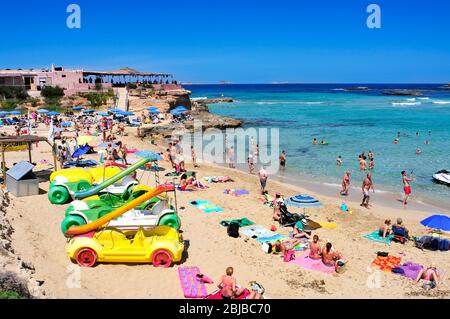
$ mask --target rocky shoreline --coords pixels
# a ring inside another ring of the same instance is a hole
[[[0,191],[0,276],[0,299],[3,294],[13,294],[18,297],[23,298],[45,298],[45,291],[40,287],[43,283],[43,281],[34,280],[33,275],[35,272],[34,266],[30,263],[21,259],[21,257],[17,255],[12,246],[12,235],[14,231],[7,216],[7,211],[10,201],[8,194],[1,190]]]
[[[212,128],[216,128],[222,130],[228,128],[237,128],[242,126],[243,122],[242,120],[221,116],[213,114],[209,112],[208,104],[221,103],[231,103],[235,101],[231,98],[219,98],[215,99],[208,99],[195,101],[191,101],[190,105],[191,113],[194,119],[202,122],[202,127],[203,131]],[[194,130],[194,121],[187,121],[183,123],[167,123],[169,124],[155,126],[151,125],[143,125],[140,129],[141,136],[147,136],[151,134],[156,138],[160,137],[165,138],[171,137],[174,131],[185,130],[192,133]]]

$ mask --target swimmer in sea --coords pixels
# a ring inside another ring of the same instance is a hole
[[[317,139],[315,138],[313,138],[313,145],[317,145]]]
[[[421,155],[422,153],[421,149],[418,147],[417,146],[416,152],[415,150],[416,155]]]
[[[339,155],[336,160],[336,165],[338,166],[342,166],[343,162],[341,155]]]

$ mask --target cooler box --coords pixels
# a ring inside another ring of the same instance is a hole
[[[37,178],[32,170],[35,166],[26,161],[20,161],[10,169],[6,173],[6,186],[9,192],[17,197],[36,195],[40,194],[39,193],[39,183]]]

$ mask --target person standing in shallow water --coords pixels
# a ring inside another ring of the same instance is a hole
[[[280,155],[279,159],[280,163],[280,169],[285,170],[286,162],[286,154],[285,150],[283,150]]]
[[[402,176],[402,180],[404,187],[404,193],[403,204],[404,206],[407,205],[407,200],[408,200],[411,193],[411,189],[410,182],[415,180],[412,174],[411,173],[411,177],[408,177],[405,171],[403,171],[401,172]]]

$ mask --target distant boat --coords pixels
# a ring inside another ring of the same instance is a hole
[[[444,184],[448,186],[450,186],[450,171],[446,170],[441,170],[433,174],[433,179],[438,183]]]

